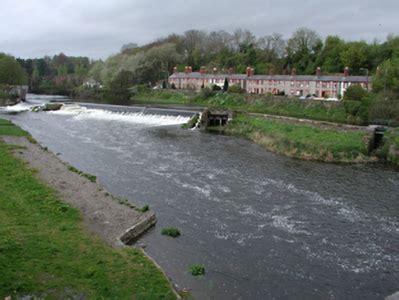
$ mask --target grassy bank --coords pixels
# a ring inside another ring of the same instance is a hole
[[[379,154],[382,158],[387,160],[387,161],[396,165],[399,165],[399,128],[392,128],[385,133],[384,140],[384,144],[380,151],[379,150]]]
[[[132,104],[155,104],[170,105],[174,104],[212,107],[232,109],[238,111],[260,113],[285,116],[317,120],[360,125],[365,123],[366,121],[361,113],[362,111],[361,103],[359,101],[331,102],[312,100],[305,101],[294,98],[270,96],[266,95],[262,96],[258,95],[225,93],[200,93],[172,90],[158,90],[154,91],[141,91],[132,98]]]
[[[242,136],[255,142],[274,152],[297,158],[309,160],[317,160],[331,162],[361,162],[369,160],[365,133],[361,132],[349,132],[321,129],[305,125],[289,124],[281,122],[268,120],[261,118],[250,117],[246,115],[242,114],[237,116],[226,128],[226,133],[235,135]]]
[[[57,194],[35,178],[35,172],[20,160],[14,157],[11,152],[13,147],[0,142],[0,299],[10,295],[14,297],[26,295],[54,299],[76,298],[97,299],[175,299],[168,283],[161,273],[144,255],[140,250],[130,248],[114,249],[106,245],[103,241],[89,233],[83,226],[80,212],[58,198]],[[28,136],[28,134],[7,121],[0,120],[0,135]]]

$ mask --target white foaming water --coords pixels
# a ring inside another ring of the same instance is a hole
[[[156,115],[140,113],[122,112],[114,112],[98,109],[90,109],[76,105],[65,105],[61,110],[57,111],[50,112],[51,114],[66,115],[72,115],[75,120],[98,120],[117,121],[148,125],[153,126],[159,126],[178,125],[186,123],[189,121],[190,117],[179,116],[163,115]]]
[[[3,107],[2,110],[8,112],[18,112],[29,111],[34,105],[22,102],[15,105]]]

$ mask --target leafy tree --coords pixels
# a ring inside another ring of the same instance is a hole
[[[359,85],[353,84],[355,85],[351,85],[347,90],[344,96],[344,100],[362,101],[363,100],[367,97],[368,93],[366,90]]]
[[[373,91],[376,93],[386,93],[390,92],[395,94],[399,96],[399,58],[395,58],[393,59],[389,59],[383,62],[373,79]]]
[[[355,74],[360,74],[362,68],[366,68],[370,69],[370,49],[367,43],[363,41],[359,42],[351,42],[346,44],[344,49],[341,53],[341,58],[342,62],[345,66],[350,68]]]
[[[13,57],[4,54],[0,54],[0,84],[3,85],[19,85],[26,84],[26,75],[23,68],[20,65]]]
[[[128,71],[122,71],[117,74],[117,75],[111,82],[110,84],[109,95],[110,100],[115,103],[120,104],[125,104],[129,103],[130,99],[130,94],[129,89],[132,85],[132,83],[134,80],[134,75],[132,72]]]

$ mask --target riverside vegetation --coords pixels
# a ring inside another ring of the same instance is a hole
[[[384,140],[384,147],[372,153],[369,152],[369,144],[370,136],[364,131],[354,131],[319,128],[310,125],[285,123],[277,120],[267,120],[261,117],[252,116],[247,113],[267,114],[313,120],[355,125],[366,125],[370,123],[399,125],[399,106],[396,102],[390,105],[391,109],[387,111],[385,100],[374,99],[374,96],[355,86],[348,90],[348,94],[344,100],[338,102],[307,100],[299,100],[295,98],[281,97],[266,95],[262,96],[228,92],[216,92],[205,88],[199,93],[187,91],[167,90],[151,90],[142,86],[136,95],[132,97],[131,103],[140,104],[167,105],[182,105],[234,110],[237,114],[234,120],[224,129],[225,133],[244,137],[262,145],[269,150],[282,154],[302,159],[326,161],[331,162],[360,162],[373,161],[378,157],[398,165],[398,153],[399,146],[394,142],[399,139],[397,130],[393,128],[388,130]],[[190,127],[195,123],[194,118],[183,128]]]
[[[131,248],[114,249],[85,229],[79,212],[61,200],[56,193],[35,178],[35,171],[13,155],[11,151],[23,151],[0,141],[0,282],[0,299],[7,296],[18,297],[24,296],[55,299],[66,298],[108,299],[175,299],[168,282],[152,262],[139,250]],[[25,136],[30,135],[8,121],[0,119],[0,135]]]

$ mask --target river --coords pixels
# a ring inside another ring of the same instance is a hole
[[[43,113],[26,112],[10,117],[12,121],[29,131],[38,141],[65,161],[88,173],[95,174],[103,186],[112,193],[140,205],[148,204],[157,215],[158,225],[139,242],[147,245],[146,250],[162,267],[170,278],[181,288],[188,288],[197,299],[381,299],[399,290],[399,170],[381,164],[361,165],[344,165],[302,161],[273,154],[248,141],[237,138],[181,129],[179,125],[187,119],[187,115],[167,113],[144,115],[133,112],[122,113],[112,112],[105,107],[98,109]],[[196,279],[188,273],[189,265],[198,263],[206,266],[206,275]],[[163,227],[178,227],[182,233],[181,237],[173,239],[160,235]],[[52,98],[30,95],[28,101],[39,103]]]

